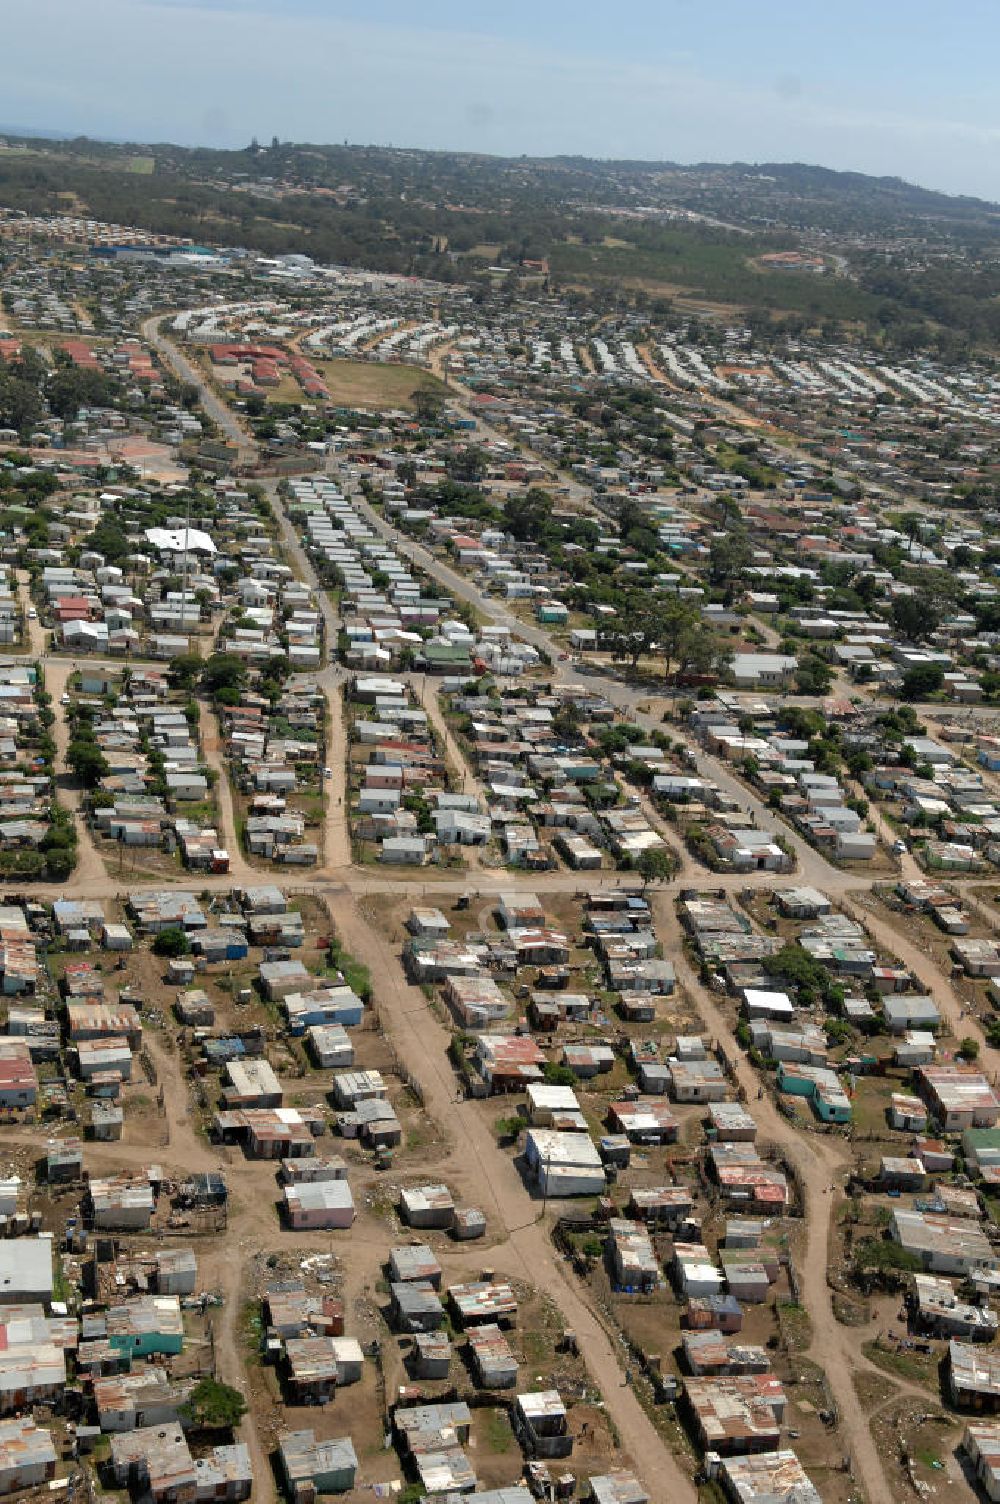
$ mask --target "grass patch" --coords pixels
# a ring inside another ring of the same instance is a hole
[[[367,967],[353,958],[341,945],[336,937],[332,937],[329,949],[330,967],[341,973],[346,982],[363,1002],[370,1003],[372,996],[372,987],[370,973]]]
[[[926,1355],[910,1352],[898,1352],[884,1348],[873,1342],[862,1345],[862,1352],[874,1364],[885,1372],[896,1375],[910,1383],[921,1384],[937,1390],[939,1386],[938,1371],[938,1357],[934,1354]]]
[[[55,1300],[70,1304],[75,1297],[76,1289],[73,1283],[67,1278],[63,1265],[61,1256],[57,1254],[54,1261],[53,1278],[53,1296]]]
[[[812,1340],[812,1324],[807,1312],[802,1306],[790,1301],[781,1301],[778,1306],[778,1313],[780,1329],[790,1349],[801,1352],[805,1351],[810,1347]]]
[[[513,1433],[505,1410],[494,1409],[487,1412],[483,1429],[484,1440],[489,1450],[495,1454],[502,1454],[510,1450],[514,1440]]]
[[[257,1365],[261,1362],[261,1352],[264,1330],[262,1311],[260,1302],[251,1300],[244,1303],[240,1319],[240,1334],[242,1343],[247,1355],[248,1364]]]
[[[339,359],[326,362],[314,362],[327,385],[333,402],[341,406],[373,409],[400,408],[410,411],[415,407],[412,398],[415,389],[424,388],[445,395],[448,388],[432,373],[415,366]]]
[[[860,1326],[867,1325],[871,1319],[871,1313],[870,1308],[866,1302],[854,1299],[840,1292],[834,1292],[832,1298],[832,1307],[835,1318],[841,1325],[850,1326]]]
[[[888,1379],[865,1370],[855,1372],[852,1376],[853,1384],[859,1400],[867,1413],[871,1414],[889,1402],[898,1392],[895,1385]]]

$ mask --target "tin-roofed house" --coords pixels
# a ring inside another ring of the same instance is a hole
[[[57,1456],[50,1431],[36,1425],[32,1417],[17,1417],[0,1422],[0,1496],[42,1487],[55,1477]]]
[[[528,1457],[550,1459],[564,1458],[571,1455],[575,1439],[569,1429],[567,1409],[557,1390],[548,1390],[517,1395],[514,1410],[514,1428],[523,1449]]]
[[[356,1453],[349,1436],[317,1443],[313,1429],[282,1433],[279,1442],[279,1453],[282,1471],[292,1499],[305,1501],[311,1498],[313,1491],[320,1494],[348,1492],[354,1488],[358,1464]]]

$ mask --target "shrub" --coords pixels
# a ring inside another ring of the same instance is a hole
[[[183,929],[175,926],[162,931],[155,937],[152,947],[153,953],[160,957],[175,958],[189,954],[191,948],[189,939]]]

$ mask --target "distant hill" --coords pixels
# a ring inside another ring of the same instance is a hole
[[[765,317],[863,328],[916,349],[932,339],[1000,343],[1000,205],[934,192],[893,177],[875,177],[799,163],[680,164],[567,157],[515,158],[358,145],[253,142],[239,151],[103,141],[6,131],[8,145],[31,149],[0,151],[0,204],[35,213],[63,213],[68,192],[93,217],[214,244],[246,246],[268,254],[306,252],[321,261],[486,285],[497,262],[517,276],[602,297],[623,292],[630,298],[759,312]],[[795,258],[764,260],[770,252],[806,251],[794,270]]]

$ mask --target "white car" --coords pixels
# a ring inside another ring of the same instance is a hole
[[[29,606],[27,614],[29,620],[37,620],[37,609],[33,606]]]
[[[324,779],[328,779],[332,778],[332,768],[328,767],[323,767],[323,775]]]

